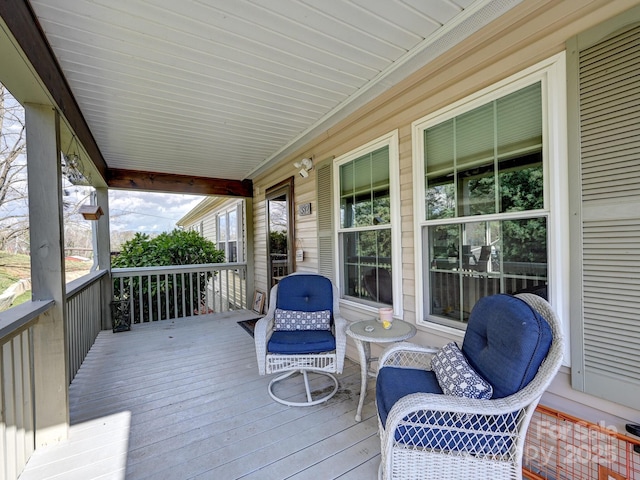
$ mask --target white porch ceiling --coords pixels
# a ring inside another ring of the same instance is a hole
[[[32,6],[109,168],[125,169],[240,180],[250,178],[301,146],[463,39],[517,4],[518,0],[84,0],[30,0]]]

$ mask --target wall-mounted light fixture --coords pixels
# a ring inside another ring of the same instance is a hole
[[[299,169],[299,172],[298,172],[301,177],[306,178],[309,176],[309,172],[313,167],[313,160],[310,158],[304,158],[298,162],[296,162],[293,164],[296,169]]]
[[[85,220],[98,220],[103,214],[101,207],[97,205],[84,205],[80,207],[79,212]]]

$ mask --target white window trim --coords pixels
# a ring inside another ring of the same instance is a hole
[[[379,148],[388,147],[389,151],[389,173],[391,210],[392,268],[393,302],[394,317],[403,318],[402,275],[401,222],[400,212],[399,161],[399,130],[395,130],[334,159],[333,178],[334,190],[333,194],[334,222],[334,238],[335,268],[337,283],[341,298],[339,303],[375,316],[378,312],[378,308],[344,298],[343,271],[341,263],[341,248],[339,240],[341,233],[346,230],[340,227],[340,166]]]
[[[216,249],[220,242],[219,235],[219,219],[223,214],[226,218],[226,233],[227,239],[225,242],[227,248],[230,241],[229,238],[229,230],[228,213],[235,211],[236,213],[236,242],[237,258],[236,262],[230,262],[233,263],[244,263],[244,227],[243,202],[239,201],[217,212],[215,216],[215,239]],[[225,257],[228,255],[225,249]]]
[[[545,183],[544,211],[547,212],[549,256],[548,275],[550,279],[549,299],[562,321],[564,333],[568,336],[569,300],[569,231],[567,127],[566,72],[566,52],[561,52],[506,79],[413,122],[412,133],[414,183],[415,254],[416,314],[417,324],[454,336],[459,336],[462,330],[424,319],[425,313],[423,297],[424,288],[423,227],[436,223],[425,221],[424,150],[423,131],[429,127],[538,81],[542,82],[543,134],[543,164]],[[458,217],[449,219],[445,223],[457,222],[465,219]]]

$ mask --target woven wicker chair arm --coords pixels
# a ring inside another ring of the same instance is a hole
[[[440,348],[423,346],[408,342],[402,342],[393,344],[385,349],[380,356],[378,364],[378,370],[385,366],[421,368],[427,370],[431,369],[431,358]]]
[[[420,411],[437,411],[458,414],[489,415],[497,416],[511,413],[520,410],[531,403],[531,398],[523,398],[517,394],[505,398],[485,400],[426,393],[415,393],[403,397],[392,407],[387,419],[387,427],[397,423],[410,414]]]
[[[334,318],[334,333],[337,337],[341,336],[345,336],[346,338],[346,332],[347,322],[343,317],[339,315],[335,315]]]

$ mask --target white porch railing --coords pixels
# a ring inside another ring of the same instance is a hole
[[[67,337],[69,349],[68,355],[69,363],[69,380],[73,379],[103,326],[102,314],[104,302],[102,291],[102,280],[108,273],[107,269],[91,273],[71,282],[66,285],[66,299]]]
[[[34,336],[34,328],[42,315],[46,314],[54,304],[52,300],[25,303],[4,312],[0,318],[0,452],[0,479],[15,479],[21,473],[35,448],[35,377],[34,352],[36,348]]]
[[[47,342],[46,336],[34,334],[42,316],[47,314],[54,304],[53,300],[27,302],[3,312],[0,319],[0,479],[15,479],[22,471],[35,448],[36,408],[36,376],[46,376],[46,372],[38,372],[34,362],[38,349],[38,342]],[[69,381],[72,380],[102,327],[102,313],[103,301],[101,293],[101,280],[106,278],[108,271],[100,271],[85,276],[67,284],[66,300],[66,309]]]
[[[216,312],[247,308],[246,264],[227,263],[214,264],[156,267],[124,268],[112,268],[113,288],[113,301],[129,300],[131,323],[138,323],[176,318]]]

